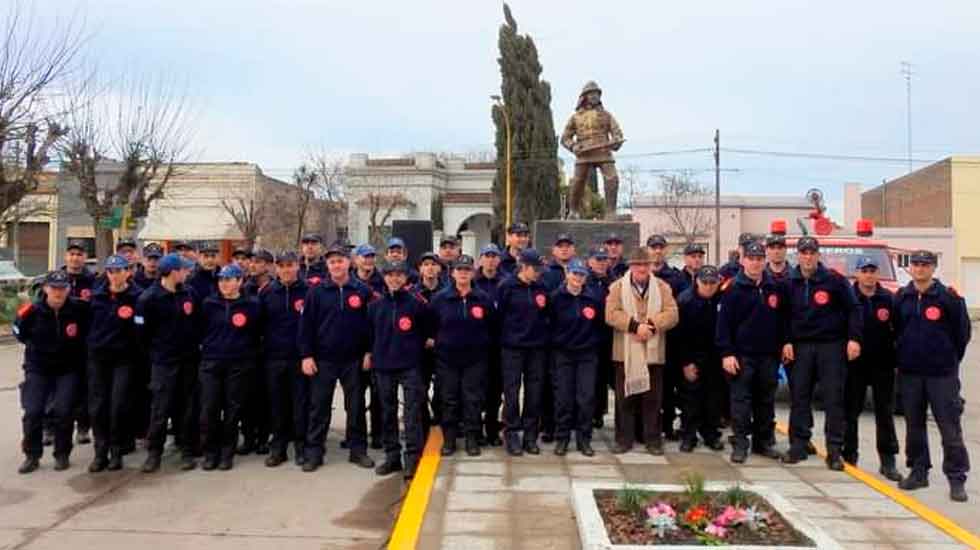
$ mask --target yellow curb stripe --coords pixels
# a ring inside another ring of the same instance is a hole
[[[441,456],[440,450],[443,442],[443,436],[440,428],[432,426],[415,474],[404,500],[389,541],[388,550],[415,550],[436,475],[438,471]]]
[[[980,538],[969,532],[947,517],[906,493],[878,479],[871,474],[855,466],[845,463],[845,472],[851,476],[903,506],[940,530],[962,543],[974,549],[980,549]],[[784,435],[788,435],[788,427],[782,423],[776,423],[776,429]],[[817,447],[818,454],[825,458],[826,454],[823,448]]]

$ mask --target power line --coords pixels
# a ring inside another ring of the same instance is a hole
[[[867,162],[900,163],[910,162],[921,163],[931,163],[936,162],[936,159],[919,159],[887,157],[860,156],[819,153],[778,151],[734,148],[723,148],[722,150],[726,152],[739,154],[769,156],[791,158],[801,158],[825,160],[833,160]],[[964,162],[974,163],[974,161],[966,161]]]

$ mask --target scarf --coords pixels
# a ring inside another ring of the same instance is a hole
[[[637,341],[629,333],[624,336],[624,392],[626,397],[646,392],[651,389],[647,357],[653,353],[654,337],[645,342]],[[655,277],[651,274],[650,279],[647,284],[646,300],[647,304],[647,317],[649,318],[660,311],[662,307],[662,299]],[[623,279],[628,279],[621,294],[623,310],[633,319],[637,318],[636,304],[633,293],[633,286],[631,277],[628,273]]]

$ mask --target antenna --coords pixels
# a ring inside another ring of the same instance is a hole
[[[907,151],[908,171],[912,172],[913,168],[912,161],[912,137],[911,100],[912,64],[907,61],[901,61],[901,74],[906,81],[907,109]]]

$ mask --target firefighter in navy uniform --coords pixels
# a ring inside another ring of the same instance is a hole
[[[613,281],[620,278],[629,271],[628,265],[623,253],[623,241],[621,236],[616,233],[610,233],[606,238],[603,244],[606,249],[609,256],[610,266],[608,271],[612,280]]]
[[[738,260],[731,259],[718,269],[723,282],[734,278],[741,269],[740,259],[745,257],[745,250],[748,245],[758,240],[756,236],[751,233],[741,233],[738,237]]]
[[[524,223],[519,222],[515,222],[508,227],[506,233],[506,240],[504,248],[501,254],[501,263],[500,268],[505,275],[510,275],[515,272],[521,251],[529,247],[530,239],[530,234],[528,226]]]
[[[375,299],[379,299],[384,295],[386,288],[383,276],[376,266],[376,249],[369,244],[363,244],[354,248],[351,272],[352,277],[371,289]],[[383,448],[383,424],[381,399],[374,381],[374,375],[368,370],[361,370],[362,386],[369,399],[366,406],[367,414],[370,419],[370,445],[374,450]]]
[[[552,250],[552,260],[547,266],[541,278],[541,282],[549,294],[557,290],[564,285],[567,267],[576,255],[575,240],[570,234],[562,233],[557,235]],[[555,405],[554,386],[551,378],[552,372],[552,357],[549,355],[542,388],[541,413],[541,438],[544,443],[551,443],[554,439],[555,427]]]
[[[435,354],[433,350],[427,348],[423,354],[422,374],[426,400],[422,408],[423,428],[427,434],[429,426],[442,424],[442,392],[440,388]],[[443,267],[436,254],[432,252],[426,252],[418,258],[417,282],[412,285],[412,290],[423,297],[426,301],[431,302],[434,296],[446,287],[445,281],[441,275]],[[390,250],[404,250],[404,244],[390,243]],[[388,261],[403,261],[397,257]],[[408,277],[410,282],[413,273],[409,272]],[[428,396],[431,388],[431,398]]]
[[[242,439],[236,450],[239,455],[247,455],[254,452],[259,455],[269,454],[269,399],[263,360],[259,359],[255,363],[254,368],[249,369],[248,374],[251,378],[245,385],[247,392],[240,411]],[[260,249],[253,254],[250,274],[243,279],[240,290],[243,296],[256,299],[266,290],[273,280],[275,259],[269,250]]]
[[[299,258],[295,252],[287,251],[279,254],[276,260],[277,277],[259,296],[263,333],[263,366],[269,406],[270,452],[265,461],[267,467],[276,467],[287,460],[287,448],[290,441],[294,441],[294,459],[300,467],[304,460],[303,445],[307,424],[307,409],[302,403],[294,406],[300,396],[305,395],[304,389],[308,380],[301,372],[296,336],[308,287],[305,282],[298,278]]]
[[[550,294],[549,322],[551,337],[551,378],[555,402],[556,455],[563,456],[567,453],[571,432],[575,433],[577,450],[586,456],[593,456],[594,452],[591,446],[592,424],[595,406],[596,374],[601,330],[604,325],[604,302],[587,288],[586,283],[589,273],[588,267],[579,260],[573,260],[569,265],[566,279],[563,285]]]
[[[321,236],[313,233],[302,235],[300,246],[300,263],[299,278],[305,281],[309,287],[315,286],[323,280],[327,278],[327,270],[325,258],[321,255],[323,246]]]
[[[77,402],[77,394],[85,389],[80,387],[80,373],[84,366],[86,329],[89,313],[87,303],[69,296],[70,282],[67,274],[61,270],[48,273],[44,280],[42,299],[19,307],[13,327],[14,336],[26,346],[24,357],[24,382],[20,385],[21,401],[24,411],[22,449],[26,457],[18,472],[24,475],[38,469],[43,448],[42,435],[46,405],[51,402],[51,421],[54,434],[54,470],[66,470],[69,466],[69,457],[72,447],[73,410]]]
[[[159,267],[162,277],[142,293],[137,303],[135,322],[141,329],[144,346],[148,349],[151,363],[150,388],[153,393],[150,422],[147,437],[147,457],[142,467],[144,474],[159,471],[167,433],[167,422],[173,412],[177,434],[175,438],[181,443],[182,469],[189,470],[196,468],[195,454],[199,453],[198,374],[200,327],[198,319],[200,306],[193,289],[184,284],[193,263],[176,254],[168,254],[161,259]]]
[[[368,456],[363,395],[360,373],[364,355],[368,350],[370,329],[367,308],[373,297],[371,290],[351,277],[349,253],[345,247],[331,247],[325,254],[328,276],[316,285],[311,285],[304,302],[304,311],[299,325],[298,344],[304,374],[309,377],[308,416],[303,472],[314,472],[324,463],[326,437],[330,424],[334,391],[338,381],[342,386],[347,413],[346,437],[350,448],[349,462],[365,468],[374,468],[374,461]]]
[[[697,275],[700,269],[705,264],[705,251],[702,245],[695,243],[686,244],[683,250],[683,255],[684,267],[679,271],[683,275],[686,283],[685,289],[693,287]]]
[[[384,292],[386,288],[383,277],[376,265],[376,250],[371,244],[363,244],[356,247],[354,251],[352,274],[356,279],[367,286],[380,297]]]
[[[913,280],[896,294],[894,306],[898,369],[906,422],[906,458],[910,473],[899,485],[904,491],[928,487],[928,473],[931,468],[927,426],[927,406],[931,411],[939,430],[943,449],[942,469],[949,482],[951,500],[962,503],[968,500],[965,484],[970,467],[968,454],[963,438],[961,419],[965,403],[960,394],[959,366],[971,337],[971,327],[964,299],[951,288],[933,278],[937,261],[936,254],[922,250],[912,253],[910,271]]]
[[[872,388],[875,416],[877,449],[880,461],[880,474],[893,481],[901,481],[902,477],[896,469],[895,456],[899,450],[894,420],[895,358],[895,344],[893,318],[893,294],[878,283],[878,265],[872,257],[862,257],[857,260],[854,289],[863,313],[864,329],[862,353],[856,360],[849,362],[845,388],[846,426],[843,453],[844,461],[856,466],[858,459],[858,420],[863,409],[868,386]]]
[[[604,417],[608,411],[608,398],[609,390],[613,389],[613,375],[612,352],[613,328],[602,322],[598,328],[599,336],[599,342],[597,346],[597,353],[598,359],[595,380],[596,384],[595,395],[595,405],[592,423],[594,429],[602,428],[604,424]],[[586,286],[604,307],[610,284],[615,280],[610,273],[611,265],[611,259],[605,246],[599,246],[590,250],[588,261],[589,274]]]
[[[244,272],[239,266],[231,264],[223,267],[219,273],[219,292],[203,300],[200,318],[202,336],[199,375],[201,402],[201,425],[204,454],[202,469],[209,471],[214,469],[231,470],[239,437],[239,422],[251,385],[255,378],[263,323],[258,299],[246,296],[242,291]]]
[[[274,278],[274,271],[275,261],[274,257],[270,251],[264,249],[260,249],[254,253],[251,265],[251,271],[247,275],[242,285],[242,291],[246,296],[253,297],[257,297],[261,292]]]
[[[452,284],[434,296],[431,306],[433,319],[433,340],[442,395],[444,443],[441,453],[446,457],[455,453],[458,425],[462,422],[467,455],[474,456],[481,455],[480,439],[483,429],[481,414],[487,390],[486,378],[491,347],[495,342],[496,324],[495,305],[490,295],[475,287],[473,283],[474,263],[470,256],[462,255],[454,262],[451,273]]]
[[[390,262],[402,261],[409,262],[407,247],[403,239],[399,237],[392,237],[387,240],[385,255],[385,261]],[[417,270],[410,266],[407,274],[409,285],[418,285],[420,278],[420,274]],[[436,262],[441,264],[438,259],[437,255],[433,254],[432,257],[436,258]]]
[[[486,390],[483,412],[483,422],[484,432],[481,444],[497,447],[503,444],[501,436],[501,409],[503,388],[500,353],[500,330],[499,323],[493,323],[491,337],[491,344],[488,352]],[[499,285],[507,275],[501,270],[501,252],[495,244],[491,243],[484,246],[481,250],[473,285],[488,295],[496,311],[498,300]]]
[[[132,423],[130,418],[134,381],[138,379],[137,371],[145,366],[142,358],[140,336],[135,320],[137,303],[142,290],[128,281],[128,263],[122,256],[112,255],[103,263],[108,283],[93,294],[91,302],[91,323],[88,338],[88,360],[89,404],[95,441],[95,457],[89,467],[90,472],[121,469],[124,449],[132,435]]]
[[[506,426],[505,442],[508,454],[518,456],[525,452],[536,455],[541,453],[537,441],[541,417],[541,402],[547,359],[549,304],[547,289],[539,282],[544,265],[538,252],[532,248],[522,250],[515,273],[504,280],[499,289],[498,306],[501,329],[501,355],[504,392],[504,418]],[[522,409],[519,399],[522,384],[524,400]]]
[[[678,391],[682,376],[681,369],[676,353],[678,346],[675,342],[677,336],[669,330],[666,335],[666,365],[663,371],[663,379],[662,410],[661,421],[665,439],[669,441],[675,441],[679,439],[674,426],[678,408],[681,404],[678,395]],[[675,300],[688,286],[687,280],[680,270],[672,267],[666,262],[666,255],[668,244],[666,239],[663,235],[655,234],[648,238],[647,243],[652,263],[650,268],[653,275],[667,283],[670,287]]]
[[[218,249],[216,245],[209,242],[201,244],[198,255],[198,262],[187,279],[186,285],[193,289],[198,300],[202,300],[206,298],[217,291],[217,276],[219,271],[218,260]]]
[[[440,240],[439,247],[437,253],[439,260],[443,267],[441,277],[447,285],[452,282],[451,277],[451,271],[456,259],[461,255],[461,248],[459,239],[456,235],[446,234]]]
[[[774,409],[775,392],[778,385],[779,358],[788,340],[785,332],[790,312],[789,298],[784,287],[776,282],[765,270],[765,250],[759,242],[746,245],[743,267],[732,280],[725,281],[719,307],[715,341],[725,375],[731,379],[730,386],[731,417],[734,434],[731,460],[735,463],[743,463],[747,460],[750,436],[752,453],[778,460],[781,456],[775,449],[771,434],[775,414]]]
[[[781,282],[787,279],[791,271],[791,267],[786,260],[786,241],[785,236],[777,234],[772,234],[765,239],[767,263],[766,270],[777,282]]]
[[[136,444],[136,439],[145,440],[148,424],[149,426],[152,393],[149,389],[150,377],[150,364],[146,349],[140,346],[137,363],[132,372],[130,383],[131,388],[130,421],[131,437],[124,446],[124,452],[135,450]],[[132,281],[141,292],[150,287],[160,278],[159,262],[163,255],[163,251],[159,244],[151,243],[144,247],[142,263],[133,276]]]
[[[844,467],[842,454],[845,428],[844,389],[847,372],[847,361],[853,361],[860,356],[863,336],[862,313],[853,289],[844,276],[828,269],[820,262],[819,245],[816,237],[804,236],[797,243],[799,262],[785,282],[790,303],[789,343],[784,346],[783,359],[788,371],[791,395],[790,432],[790,450],[782,459],[791,465],[808,457],[807,445],[811,437],[812,416],[811,401],[814,388],[819,378],[825,408],[825,436],[827,444],[827,465],[830,470],[842,471]]]
[[[159,244],[153,243],[149,243],[143,249],[142,260],[135,272],[132,279],[135,284],[142,289],[149,288],[159,276],[158,264],[160,259],[163,255],[163,251]]]
[[[708,448],[718,451],[724,450],[720,429],[722,394],[727,389],[723,380],[720,357],[715,342],[718,306],[721,298],[719,293],[720,277],[716,266],[706,265],[699,268],[692,286],[681,293],[677,300],[679,317],[679,322],[673,331],[676,336],[673,341],[677,346],[676,355],[682,370],[679,392],[682,412],[680,452],[692,452],[697,445],[699,435]]]
[[[431,325],[426,301],[419,295],[407,290],[407,263],[399,261],[387,263],[382,267],[386,288],[383,296],[368,305],[369,335],[369,350],[363,360],[364,370],[372,372],[381,398],[380,402],[385,461],[374,470],[381,476],[404,470],[406,479],[412,479],[420,457],[424,439],[421,423],[421,406],[424,401],[421,368],[422,352],[431,334]],[[405,449],[403,460],[398,421],[398,387],[402,388]]]

